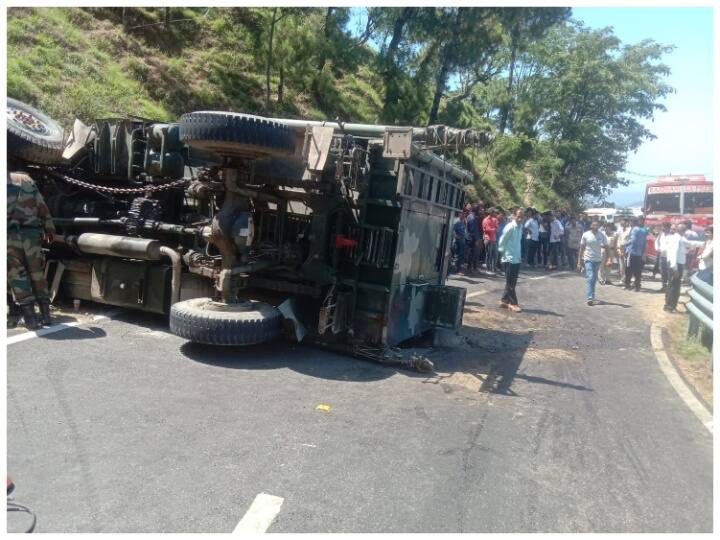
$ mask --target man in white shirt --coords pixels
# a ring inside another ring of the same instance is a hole
[[[699,279],[711,285],[713,284],[713,225],[708,225],[705,230],[705,242],[703,250],[700,255],[697,275]]]
[[[539,228],[539,224],[535,217],[537,213],[533,210],[527,214],[527,218],[525,222],[524,227],[528,234],[527,261],[528,265],[533,268],[535,267],[535,261],[540,247]]]
[[[586,288],[587,306],[593,306],[595,299],[595,288],[598,277],[598,272],[602,259],[602,248],[607,246],[607,239],[603,232],[599,231],[599,221],[593,220],[590,226],[590,230],[584,233],[580,241],[580,252],[578,258],[577,267],[580,272],[584,267],[586,275]]]
[[[667,289],[669,272],[668,274],[667,255],[667,247],[668,239],[672,232],[671,228],[672,226],[670,222],[664,222],[662,225],[662,229],[655,239],[655,245],[656,255],[658,258],[662,286],[659,292],[665,292]]]
[[[550,215],[550,232],[549,243],[550,263],[548,267],[549,270],[553,270],[557,269],[559,263],[560,249],[563,233],[564,235],[564,228],[553,212]]]
[[[669,280],[666,292],[664,310],[670,312],[675,312],[680,293],[681,281],[686,262],[686,256],[688,249],[695,247],[703,247],[705,242],[699,241],[693,241],[685,239],[685,233],[687,229],[684,223],[677,225],[677,230],[668,236],[667,241],[667,262],[669,274]]]

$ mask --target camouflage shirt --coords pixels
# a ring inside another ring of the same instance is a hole
[[[8,173],[7,190],[7,224],[8,230],[20,228],[33,228],[42,229],[47,232],[55,232],[55,228],[48,208],[34,181],[26,173]]]

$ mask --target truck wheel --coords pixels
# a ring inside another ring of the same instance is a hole
[[[173,304],[170,313],[170,332],[192,342],[213,345],[248,345],[264,343],[280,336],[282,318],[281,313],[275,307],[261,302],[249,301],[238,303],[228,303],[216,302],[209,298],[195,298]]]
[[[7,147],[8,155],[28,162],[49,165],[61,163],[64,147],[64,133],[61,127],[47,115],[28,105],[12,98],[7,97]]]
[[[192,148],[208,151],[224,157],[256,158],[272,155],[288,155],[293,153],[295,148],[295,131],[288,127],[258,116],[226,112],[201,111],[184,114],[180,119],[180,138]]]

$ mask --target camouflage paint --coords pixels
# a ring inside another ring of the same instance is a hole
[[[33,304],[37,299],[49,299],[48,285],[44,277],[44,262],[41,249],[42,232],[38,229],[32,230],[13,231],[9,229],[7,236],[7,260],[8,284],[18,305],[26,305]]]
[[[7,179],[7,260],[8,284],[18,305],[29,305],[40,299],[49,299],[48,284],[44,278],[44,262],[41,246],[43,232],[54,233],[55,229],[48,208],[34,182],[26,173],[9,173]]]

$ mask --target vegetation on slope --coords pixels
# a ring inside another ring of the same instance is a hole
[[[507,206],[517,204],[552,207],[576,204],[586,195],[600,197],[617,184],[628,153],[653,136],[640,123],[662,107],[658,101],[671,90],[662,80],[667,71],[660,58],[671,49],[650,41],[624,46],[609,30],[593,31],[572,22],[568,8],[371,8],[353,11],[347,8],[136,8],[10,8],[8,12],[8,94],[40,107],[68,127],[76,116],[87,122],[98,117],[133,115],[169,121],[190,110],[233,110],[265,115],[410,125],[445,123],[462,127],[489,127],[497,133],[496,143],[484,150],[466,150],[460,162],[477,176],[470,195]],[[365,25],[354,33],[349,29],[361,20]]]

